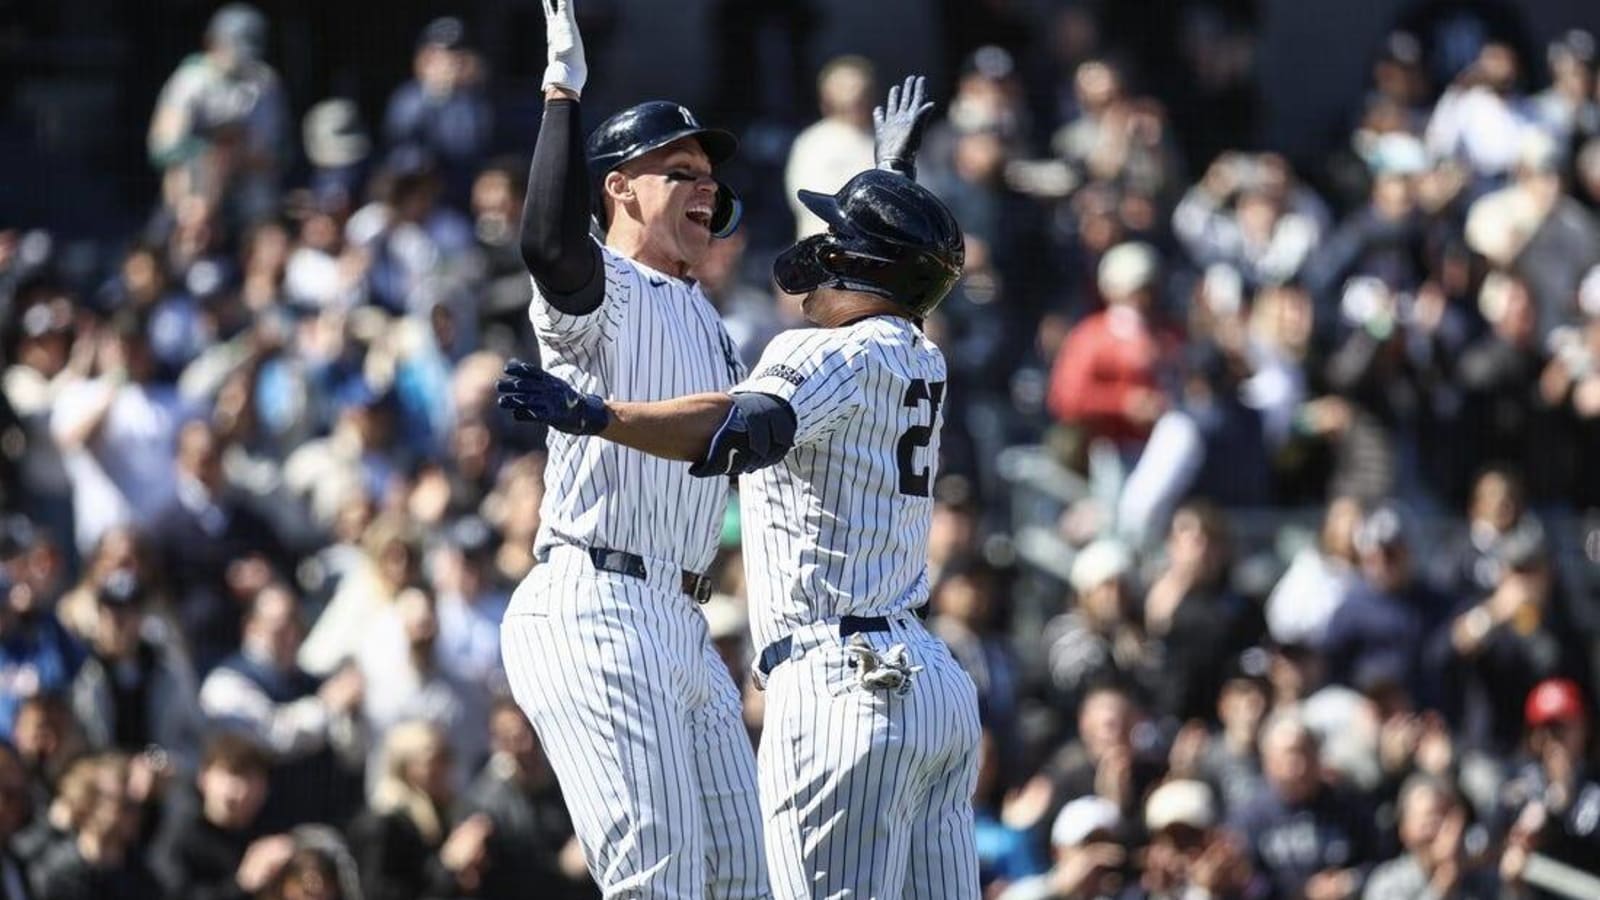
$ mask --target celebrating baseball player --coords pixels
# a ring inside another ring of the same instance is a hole
[[[704,571],[713,559],[726,501],[727,479],[692,478],[688,466],[584,435],[594,429],[571,428],[550,435],[546,493],[535,551],[540,563],[514,593],[502,626],[502,649],[513,695],[540,735],[569,807],[591,873],[607,898],[769,898],[762,848],[754,754],[741,722],[739,693],[712,645],[697,605],[711,593]],[[578,102],[588,73],[571,0],[544,0],[548,37],[544,115],[534,152],[522,225],[522,253],[535,285],[530,314],[547,371],[584,391],[649,399],[727,389],[744,375],[713,306],[686,274],[739,220],[739,201],[712,173],[736,151],[732,134],[702,127],[688,109],[672,102],[648,102],[623,111],[599,125],[583,147]],[[604,247],[590,238],[591,214],[605,227]]]
[[[500,404],[524,421],[540,421],[569,434],[591,435],[662,458],[691,462],[697,476],[745,475],[740,490],[753,635],[768,696],[760,759],[760,793],[772,886],[777,897],[977,898],[979,890],[971,801],[977,775],[978,713],[974,685],[912,611],[928,600],[926,549],[946,382],[946,362],[918,325],[958,280],[964,259],[962,231],[944,204],[914,182],[914,155],[928,110],[919,77],[896,89],[876,115],[878,167],[855,176],[834,196],[801,191],[800,200],[828,224],[828,231],[794,244],[775,261],[774,278],[785,291],[805,294],[803,309],[816,328],[786,332],[769,344],[754,375],[734,387],[654,402],[609,400],[559,367],[542,369],[513,361],[500,385]],[[658,395],[652,384],[630,396],[612,383],[612,397]],[[601,505],[630,501],[614,495],[592,498]],[[648,491],[642,478],[627,497]]]

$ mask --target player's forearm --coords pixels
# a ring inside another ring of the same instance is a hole
[[[606,401],[610,422],[601,434],[604,438],[658,457],[681,461],[696,462],[704,458],[718,429],[727,418],[732,404],[731,396],[721,393],[707,393],[654,402]]]

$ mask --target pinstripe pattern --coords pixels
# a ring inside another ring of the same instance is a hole
[[[882,616],[924,605],[927,599],[926,546],[933,500],[900,493],[897,448],[902,435],[915,426],[930,426],[928,402],[907,407],[905,397],[915,379],[931,384],[947,380],[942,353],[908,320],[886,316],[867,319],[843,328],[794,330],[774,338],[750,377],[733,391],[769,393],[787,400],[798,415],[797,445],[784,462],[741,479],[741,519],[750,538],[745,544],[749,586],[753,640],[759,648],[814,620],[845,615]],[[933,476],[938,457],[942,410],[926,447],[915,451],[915,465]],[[767,374],[779,365],[796,375]]]
[[[584,392],[636,401],[662,400],[697,393],[725,390],[745,374],[718,315],[699,287],[667,276],[605,248],[603,254],[606,271],[605,297],[597,311],[581,317],[563,314],[536,295],[529,312],[539,340],[542,366]],[[681,567],[701,573],[712,563],[728,490],[725,480],[693,478],[688,464],[657,458],[612,442],[551,431],[548,441],[547,486],[536,549],[542,551],[559,543],[605,546],[677,562]]]
[[[752,377],[735,389],[785,397],[797,414],[797,444],[784,463],[743,478],[741,494],[752,625],[757,647],[791,636],[791,656],[768,677],[766,721],[759,753],[761,802],[767,820],[766,847],[774,894],[780,898],[971,900],[980,896],[971,797],[976,785],[979,730],[976,694],[972,681],[910,611],[927,601],[926,549],[932,499],[901,489],[935,475],[945,363],[938,349],[904,318],[878,317],[837,329],[789,332],[772,341]],[[923,666],[906,695],[862,689],[837,631],[838,616],[890,616],[891,633],[866,636],[879,651],[904,643],[914,664]]]
[[[609,442],[551,432],[538,552],[549,560],[533,570],[514,593],[501,629],[502,650],[513,695],[538,732],[563,791],[590,870],[607,898],[768,898],[753,755],[742,721],[739,693],[709,640],[704,617],[681,589],[681,570],[705,571],[714,554],[727,492],[727,480],[693,478],[687,464],[660,460]],[[605,250],[606,286],[601,308],[586,316],[563,315],[536,295],[530,310],[545,368],[587,392],[647,401],[726,388],[743,374],[721,322],[700,289]],[[595,571],[584,546],[626,550],[645,558],[646,579]]]

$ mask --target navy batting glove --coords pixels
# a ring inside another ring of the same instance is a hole
[[[915,177],[915,158],[922,139],[922,133],[935,104],[925,101],[925,78],[921,76],[909,76],[903,86],[891,86],[885,106],[874,108],[875,152],[877,168],[894,170],[909,177]]]
[[[609,423],[610,416],[601,397],[580,392],[563,380],[533,365],[513,359],[504,366],[505,377],[497,382],[498,406],[508,410],[517,421],[542,423],[565,434],[592,435],[603,431]]]

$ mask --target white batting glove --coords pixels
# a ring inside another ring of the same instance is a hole
[[[547,67],[543,76],[542,89],[547,90],[553,87],[560,87],[580,95],[587,80],[587,69],[582,42],[573,10],[574,0],[542,0],[546,16],[547,34]]]

